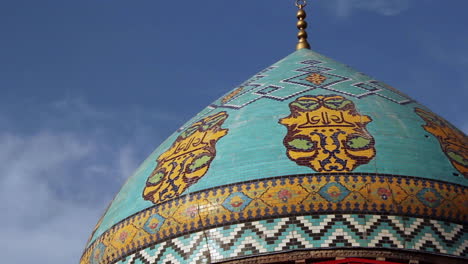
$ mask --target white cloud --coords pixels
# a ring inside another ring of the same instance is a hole
[[[130,176],[137,166],[161,139],[158,128],[147,120],[157,121],[178,120],[172,112],[156,111],[157,115],[139,108],[113,109],[97,108],[81,98],[70,98],[36,107],[35,111],[42,114],[34,129],[26,134],[12,117],[0,114],[0,121],[9,124],[0,134],[0,200],[0,209],[2,213],[0,220],[0,247],[5,248],[2,258],[10,263],[42,263],[57,264],[78,262],[87,240],[99,218],[126,178]]]
[[[376,13],[382,15],[388,16],[392,16],[397,15],[407,10],[410,6],[410,0],[332,0],[323,2],[327,5],[327,7],[333,11],[335,15],[341,18],[349,17],[349,16],[358,11],[367,11]]]
[[[87,101],[80,97],[74,97],[72,98],[65,98],[55,101],[50,104],[54,110],[59,111],[63,111],[68,114],[72,114],[76,117],[97,119],[104,118],[108,118],[109,114],[103,111],[97,109],[88,103]]]
[[[71,170],[72,166],[95,152],[91,142],[83,140],[73,135],[45,132],[30,136],[20,136],[5,133],[0,135],[0,199],[4,202],[0,203],[0,209],[3,213],[0,222],[0,232],[3,236],[0,240],[0,247],[4,248],[2,259],[7,259],[11,263],[27,263],[31,262],[46,263],[69,263],[72,255],[77,262],[87,236],[103,207],[102,204],[76,202],[65,194],[60,194],[61,190],[56,188],[73,181],[80,174]],[[86,186],[82,186],[77,188],[81,192],[87,192]]]
[[[112,179],[118,186],[135,169],[137,164],[133,156],[134,150],[128,146],[117,150],[117,155],[111,156],[112,149],[100,149],[96,138],[87,138],[74,134],[48,131],[27,136],[8,133],[0,134],[0,193],[2,217],[0,221],[0,247],[4,249],[2,257],[10,263],[43,263],[56,264],[78,262],[86,241],[99,217],[116,190],[108,190],[100,181]],[[96,160],[96,157],[107,155],[113,158]]]
[[[141,161],[137,161],[135,158],[134,148],[129,145],[125,145],[119,152],[119,157],[118,159],[119,163],[119,167],[118,172],[119,173],[121,178],[123,179],[127,179],[134,171],[137,167]]]

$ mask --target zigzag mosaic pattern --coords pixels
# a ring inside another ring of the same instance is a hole
[[[452,224],[446,222],[416,218],[407,218],[395,216],[333,215],[302,216],[250,222],[212,229],[173,239],[133,253],[115,263],[122,264],[199,263],[208,263],[233,259],[247,255],[278,252],[297,249],[322,249],[338,247],[343,248],[361,247],[359,248],[403,249],[440,254],[447,254],[462,257],[468,257],[468,239],[467,226]]]
[[[294,175],[252,181],[217,187],[185,195],[145,210],[121,222],[110,229],[95,241],[86,251],[84,256],[95,255],[94,249],[98,247],[100,256],[124,256],[136,248],[146,247],[151,244],[158,243],[174,238],[219,226],[228,226],[242,222],[251,222],[259,220],[308,215],[353,214],[382,215],[396,215],[412,217],[421,217],[466,224],[468,193],[467,188],[459,185],[411,177],[349,173],[345,174],[318,174]],[[433,237],[436,242],[445,242]]]

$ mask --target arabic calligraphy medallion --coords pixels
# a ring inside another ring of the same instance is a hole
[[[368,116],[359,114],[356,109],[354,103],[344,97],[336,95],[321,95],[317,96],[303,96],[298,98],[289,104],[291,113],[289,116],[279,120],[279,123],[286,126],[288,130],[287,134],[283,142],[287,150],[288,157],[299,165],[309,167],[318,172],[348,172],[353,170],[358,166],[362,164],[366,164],[375,156],[374,139],[364,127],[373,120]]]
[[[425,130],[435,136],[438,140],[443,151],[450,161],[453,166],[467,178],[468,178],[468,137],[463,133],[438,116],[432,113],[419,108],[415,108],[415,112],[427,123],[423,127]]]
[[[204,118],[193,124],[182,132],[169,149],[158,157],[157,161],[157,165],[147,180],[145,188],[143,192],[143,198],[157,204],[176,197],[183,193],[188,187],[194,184],[205,175],[208,170],[211,163],[216,155],[216,151],[215,146],[218,140],[228,133],[228,129],[220,128],[229,115],[224,111]]]

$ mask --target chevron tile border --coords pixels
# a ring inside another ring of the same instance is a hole
[[[439,221],[393,216],[365,215],[326,215],[324,216],[301,216],[251,222],[216,228],[173,239],[133,253],[115,263],[122,264],[199,263],[207,263],[223,261],[244,256],[302,249],[351,248],[405,249],[417,251],[421,253],[432,253],[464,257],[468,257],[468,235],[466,226]]]
[[[116,259],[129,254],[129,252],[178,237],[221,226],[230,226],[241,223],[272,219],[283,219],[287,217],[315,216],[341,214],[386,215],[396,215],[462,224],[466,224],[468,215],[468,192],[466,187],[459,185],[411,177],[388,175],[378,175],[350,173],[346,174],[325,174],[293,175],[239,183],[209,189],[182,196],[154,206],[124,220],[112,227],[91,244],[87,249],[81,260],[82,264],[99,263],[99,259]],[[94,255],[95,261],[91,261],[89,255]],[[378,245],[377,239],[373,244]]]

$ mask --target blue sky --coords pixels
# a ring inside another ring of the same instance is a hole
[[[126,179],[145,157],[176,129],[205,106],[257,72],[291,53],[296,43],[295,12],[294,1],[262,0],[213,1],[102,0],[58,1],[16,0],[0,2],[0,177],[0,193],[2,217],[0,223],[2,258],[5,263],[42,263],[57,264],[78,262],[87,238],[104,209]],[[468,119],[465,103],[468,98],[468,35],[466,31],[468,2],[464,0],[439,1],[435,0],[309,0],[308,15],[310,41],[314,50],[351,66],[393,86],[430,108],[467,133]]]

